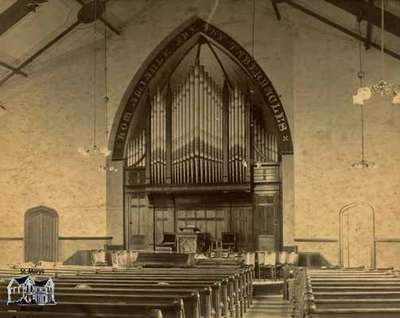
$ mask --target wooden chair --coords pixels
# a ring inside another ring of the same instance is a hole
[[[237,251],[237,237],[236,233],[228,232],[222,232],[221,234],[222,248],[224,249],[228,249],[232,251]]]
[[[277,253],[274,251],[265,251],[264,254],[264,260],[263,265],[260,266],[260,278],[270,278],[274,280],[277,278]]]
[[[163,235],[163,240],[161,243],[156,245],[156,250],[161,250],[170,249],[170,251],[176,251],[177,246],[176,237],[176,233],[172,232],[164,232]]]

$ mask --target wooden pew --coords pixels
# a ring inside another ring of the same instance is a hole
[[[254,270],[250,267],[241,269],[236,266],[227,266],[225,265],[214,268],[209,265],[201,266],[193,268],[168,268],[168,269],[156,268],[158,269],[148,268],[140,270],[136,269],[128,269],[94,268],[84,268],[79,271],[58,271],[55,268],[52,273],[56,279],[56,287],[71,287],[75,284],[82,283],[86,283],[90,285],[96,284],[95,287],[108,288],[136,288],[137,286],[144,287],[148,285],[160,287],[157,283],[162,282],[174,287],[206,287],[208,283],[212,290],[212,299],[213,307],[217,318],[222,315],[227,316],[228,312],[232,315],[234,313],[236,317],[242,317],[244,313],[251,303],[252,299],[252,281],[254,274]],[[12,270],[2,272],[0,269],[0,275],[7,274],[4,276],[14,277],[22,274]],[[202,309],[202,313],[205,317],[209,316],[206,309]],[[44,276],[49,276],[49,270],[46,271]],[[221,300],[223,305],[219,306]],[[211,271],[214,275],[209,275]]]
[[[90,282],[111,282],[115,283],[128,281],[135,284],[139,284],[143,282],[164,283],[169,283],[173,282],[175,283],[186,282],[189,284],[203,283],[212,284],[216,281],[220,283],[223,291],[222,295],[223,299],[224,308],[229,308],[231,312],[234,310],[237,317],[242,317],[243,315],[244,304],[239,287],[239,282],[237,277],[222,275],[192,275],[176,274],[164,275],[150,274],[148,275],[134,275],[122,277],[121,276],[117,277],[116,275],[106,276],[101,275],[91,276],[81,275],[77,277],[73,276],[61,276],[55,280],[56,285],[60,282],[69,282],[90,284]],[[215,305],[217,314],[220,311],[218,303],[213,305]]]
[[[178,272],[168,271],[168,276],[171,277],[187,278],[194,279],[198,277],[206,277],[210,279],[227,278],[232,286],[233,293],[232,294],[235,298],[235,305],[240,307],[243,316],[243,314],[250,305],[252,298],[252,273],[248,271],[239,272],[230,270],[230,271],[223,270],[219,272],[218,270],[210,276],[210,270],[205,271],[200,269],[185,271],[180,268]],[[166,274],[161,274],[161,269],[156,271],[152,271],[148,269],[139,270],[130,272],[107,274],[102,273],[94,275],[79,275],[81,277],[97,279],[101,277],[105,279],[110,278],[117,280],[132,278],[135,276],[135,278],[151,279],[158,278],[163,280],[163,278]],[[68,276],[60,275],[64,278]]]
[[[83,314],[89,316],[94,314],[97,315],[103,315],[103,317],[113,317],[114,314],[120,315],[122,314],[126,316],[134,314],[141,316],[148,317],[154,313],[154,308],[162,312],[162,317],[181,318],[186,318],[183,301],[182,299],[173,301],[165,299],[163,300],[158,299],[155,301],[150,302],[126,303],[106,302],[96,301],[91,302],[73,301],[57,301],[57,305],[41,306],[31,306],[27,305],[21,306],[1,306],[0,312],[10,312],[10,310],[14,310],[17,312],[35,312],[35,314],[41,312],[48,312],[60,314],[71,313]]]
[[[78,280],[65,282],[63,281],[56,281],[55,296],[57,301],[59,291],[60,292],[66,291],[72,291],[76,293],[90,293],[96,290],[105,290],[114,293],[114,290],[123,290],[137,294],[143,290],[143,293],[153,294],[163,292],[172,294],[182,291],[182,290],[194,292],[199,292],[202,300],[201,305],[201,312],[204,317],[211,317],[212,313],[212,304],[216,305],[213,310],[217,313],[216,317],[220,317],[221,313],[221,309],[218,309],[221,298],[221,285],[212,281],[194,284],[190,282],[171,281],[166,285],[159,285],[159,281],[151,281],[144,283],[141,281],[136,282],[127,280],[117,284],[111,281],[106,283],[100,283],[87,280],[85,284],[90,286],[90,288],[74,288],[81,283],[81,279],[76,279]]]
[[[177,285],[188,288],[197,288],[195,286],[210,287],[216,292],[213,296],[213,304],[214,310],[217,314],[217,317],[221,315],[221,310],[224,315],[228,309],[232,312],[235,298],[233,290],[226,279],[219,278],[218,280],[211,279],[184,279],[180,277],[169,277],[165,276],[159,277],[133,277],[130,279],[114,279],[110,277],[106,279],[102,278],[95,279],[91,278],[87,278],[83,276],[78,277],[58,278],[55,280],[56,288],[66,283],[74,284],[76,285],[82,283],[92,286],[105,286],[109,287],[113,286],[124,287],[134,287],[142,285],[146,283],[157,286],[158,288],[169,287],[172,285]],[[221,300],[223,304],[222,309],[220,304]]]
[[[107,283],[101,283],[93,282],[89,283],[91,288],[83,290],[104,289],[112,291],[121,289],[136,290],[147,290],[149,289],[159,291],[190,290],[194,290],[200,292],[201,305],[200,303],[202,316],[207,317],[212,317],[212,311],[216,312],[216,317],[220,317],[222,308],[219,310],[217,305],[222,301],[221,294],[222,296],[221,285],[222,284],[214,282],[196,283],[196,284],[184,282],[169,282],[168,285],[161,285],[157,282],[146,282],[134,283],[127,281],[128,282],[116,283],[109,282]],[[76,283],[64,282],[57,282],[56,289],[56,293],[65,289],[75,289]]]
[[[113,313],[109,315],[105,315],[104,313],[95,313],[73,312],[54,312],[50,311],[46,312],[30,311],[0,311],[0,318],[62,318],[163,318],[161,310],[152,310],[147,313],[139,314],[140,313],[119,314]]]
[[[136,305],[142,305],[146,304],[153,307],[152,308],[158,304],[165,304],[183,301],[185,316],[186,317],[200,318],[200,311],[199,294],[195,292],[180,292],[182,293],[175,292],[169,295],[154,292],[145,294],[133,294],[131,293],[127,294],[105,293],[92,293],[80,290],[77,290],[69,292],[57,292],[55,295],[57,305],[53,306],[41,306],[44,308],[52,308],[59,307],[59,304],[68,302],[85,304],[98,302],[105,303],[113,303],[118,304],[120,303]],[[176,317],[176,312],[171,313],[166,311],[163,316],[168,317]],[[1,295],[2,297],[6,297],[6,295]]]

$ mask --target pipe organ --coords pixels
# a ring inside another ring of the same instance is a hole
[[[127,147],[127,156],[126,154],[127,162],[127,166],[130,167],[144,167],[145,165],[145,132],[143,129],[139,134],[129,140]]]
[[[208,184],[231,183],[244,183],[250,180],[245,177],[250,175],[250,159],[259,162],[278,161],[278,145],[276,136],[266,131],[262,118],[251,115],[249,95],[237,85],[230,85],[226,82],[220,86],[209,74],[202,65],[197,63],[192,67],[184,81],[172,88],[169,84],[162,89],[158,88],[149,99],[149,120],[146,128],[129,140],[126,151],[127,168],[142,167],[149,163],[149,179],[151,184]],[[145,159],[148,154],[149,158]]]
[[[253,123],[254,130],[253,137],[253,150],[254,152],[253,157],[256,162],[278,162],[278,144],[276,135],[267,132],[264,127],[263,123],[257,118],[253,118]]]
[[[229,143],[229,158],[228,163],[229,169],[229,181],[232,183],[240,183],[244,181],[248,157],[247,156],[249,149],[248,149],[250,145],[248,141],[249,131],[250,126],[248,116],[249,108],[246,101],[246,97],[236,85],[229,93],[229,129],[228,127],[229,135],[228,141]]]
[[[166,95],[162,94],[160,90],[157,90],[156,94],[153,97],[151,102],[150,125],[151,132],[150,155],[151,182],[155,184],[160,184],[165,182],[166,154],[166,107]]]
[[[173,93],[172,105],[172,182],[177,184],[194,183],[215,183],[222,182],[222,166],[223,162],[222,153],[222,91],[211,78],[201,65],[196,65],[190,72],[188,77],[184,83],[176,88]]]
[[[224,231],[235,235],[239,249],[250,250],[280,249],[282,245],[282,192],[280,154],[279,146],[283,140],[278,140],[279,109],[274,107],[274,92],[257,68],[249,70],[239,56],[231,61],[231,55],[213,44],[211,37],[199,34],[196,44],[191,42],[179,49],[174,57],[170,59],[161,50],[158,56],[163,57],[163,63],[158,57],[138,79],[122,117],[120,128],[122,134],[115,137],[125,141],[125,134],[129,134],[125,145],[125,166],[123,170],[124,238],[125,248],[136,249],[157,250],[166,233],[178,232],[180,228],[192,226],[199,228],[201,236],[220,240]]]

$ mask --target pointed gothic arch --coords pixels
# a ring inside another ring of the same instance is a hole
[[[261,95],[272,116],[274,124],[277,130],[279,149],[280,154],[293,154],[293,145],[288,120],[279,97],[268,77],[250,54],[237,42],[227,34],[215,26],[195,16],[190,19],[178,27],[153,50],[132,79],[126,91],[115,116],[110,138],[110,149],[112,149],[112,160],[123,160],[125,155],[125,151],[132,122],[139,104],[143,102],[155,79],[162,72],[158,72],[177,54],[177,52],[187,44],[195,42],[196,37],[203,36],[210,40],[222,50],[239,66],[252,82],[253,86]]]
[[[227,34],[197,17],[193,17],[173,31],[150,55],[139,69],[129,85],[115,117],[110,140],[113,161],[123,161],[122,177],[119,181],[123,183],[123,239],[125,248],[156,248],[166,232],[177,232],[182,227],[195,226],[217,240],[222,238],[222,233],[230,232],[237,235],[238,248],[271,250],[282,248],[282,234],[281,155],[293,153],[293,148],[288,121],[283,106],[270,80],[249,53]]]

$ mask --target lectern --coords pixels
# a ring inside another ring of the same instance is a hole
[[[176,234],[177,248],[177,252],[180,253],[188,253],[188,254],[197,252],[197,235],[200,231],[201,230],[197,228],[192,226],[187,226],[189,227],[185,227],[179,228],[180,232]]]

